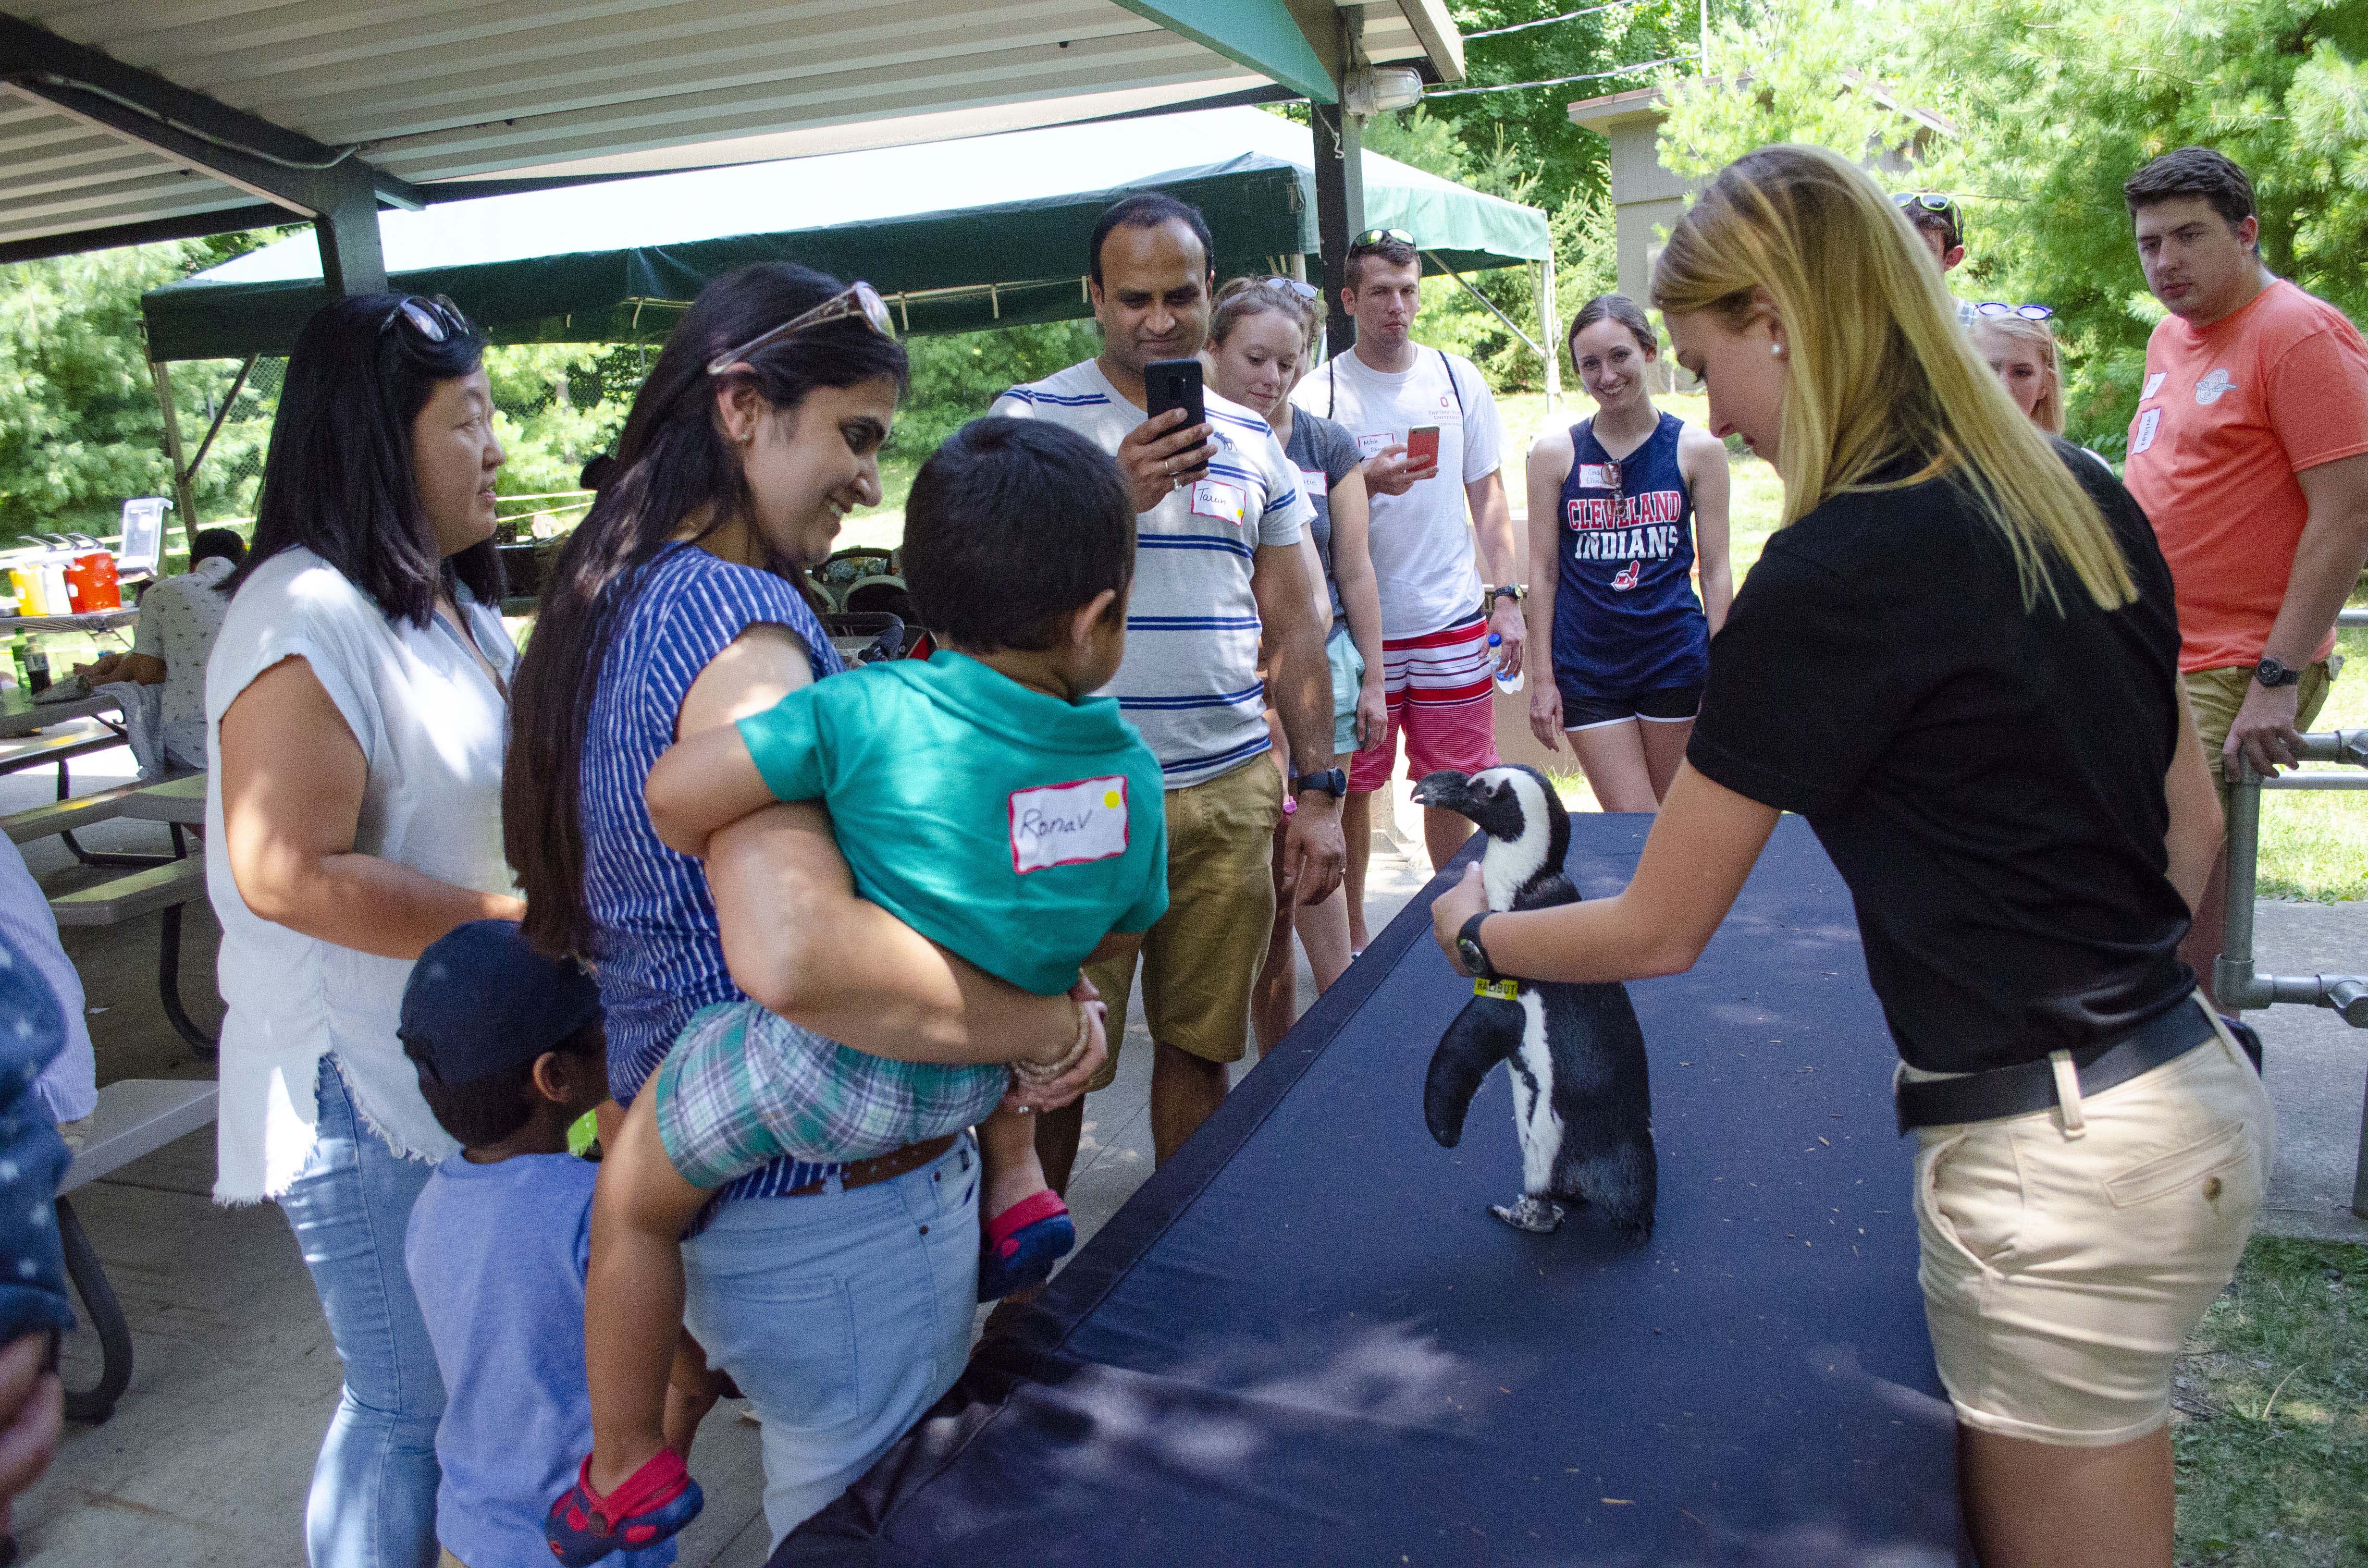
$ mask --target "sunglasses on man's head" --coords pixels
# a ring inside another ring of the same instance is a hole
[[[2012,316],[2026,320],[2040,321],[2051,318],[2055,312],[2050,306],[2033,303],[2017,305],[2000,301],[1986,301],[1974,306],[1976,312],[1982,315],[1995,317]]]
[[[1408,231],[1399,228],[1373,228],[1363,232],[1353,241],[1350,249],[1356,249],[1377,245],[1393,241],[1411,246],[1417,244],[1416,239]]]
[[[882,296],[868,282],[858,281],[814,307],[709,360],[706,369],[710,375],[719,375],[780,338],[851,315],[860,316],[877,335],[894,340],[895,334],[890,312]]]

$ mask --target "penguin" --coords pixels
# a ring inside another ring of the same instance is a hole
[[[1429,1065],[1425,1086],[1425,1119],[1433,1137],[1444,1148],[1457,1145],[1471,1101],[1489,1070],[1503,1060],[1513,1083],[1516,1128],[1523,1156],[1523,1193],[1509,1206],[1490,1205],[1490,1212],[1514,1228],[1543,1234],[1558,1228],[1567,1205],[1592,1204],[1624,1240],[1640,1244],[1652,1233],[1656,1197],[1656,1162],[1652,1138],[1647,1062],[1640,1028],[1623,985],[1520,981],[1514,998],[1475,994],[1442,1036]],[[1465,815],[1488,837],[1480,865],[1491,911],[1530,910],[1575,903],[1581,897],[1563,869],[1569,840],[1568,815],[1548,780],[1533,767],[1503,765],[1471,776],[1446,770],[1426,776],[1413,793],[1417,802]]]

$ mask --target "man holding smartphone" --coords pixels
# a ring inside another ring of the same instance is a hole
[[[1198,210],[1162,195],[1130,197],[1105,212],[1089,241],[1089,294],[1105,344],[1099,357],[1002,394],[994,414],[1059,421],[1110,451],[1135,496],[1138,544],[1123,659],[1108,690],[1162,763],[1167,812],[1169,909],[1130,952],[1085,971],[1121,1021],[1139,957],[1154,1056],[1150,1107],[1156,1157],[1164,1163],[1225,1096],[1231,1063],[1246,1055],[1250,993],[1275,920],[1272,834],[1283,812],[1258,671],[1261,634],[1267,642],[1275,699],[1292,753],[1295,802],[1284,846],[1286,876],[1299,903],[1320,903],[1341,881],[1344,857],[1339,814],[1347,779],[1334,765],[1331,685],[1324,622],[1298,542],[1313,514],[1297,472],[1264,418],[1207,390],[1175,362],[1198,355],[1207,335],[1214,289],[1210,234]],[[1050,1185],[1064,1191],[1082,1130],[1083,1100],[1041,1118],[1036,1139]],[[1112,1028],[1111,1057],[1087,1088],[1105,1088],[1114,1075],[1122,1027]],[[1205,419],[1190,423],[1190,392],[1199,388]],[[1163,412],[1147,417],[1153,370]]]
[[[1448,768],[1471,774],[1498,764],[1493,728],[1493,675],[1520,673],[1524,633],[1515,533],[1499,470],[1500,430],[1492,394],[1470,360],[1415,343],[1409,334],[1419,306],[1420,254],[1411,234],[1400,230],[1372,230],[1358,237],[1347,254],[1343,308],[1357,320],[1356,346],[1305,377],[1292,394],[1294,404],[1345,425],[1370,460],[1406,448],[1405,488],[1372,484],[1370,542],[1381,600],[1389,727],[1384,744],[1356,753],[1344,816],[1352,949],[1366,944],[1362,895],[1371,843],[1371,792],[1388,786],[1402,731],[1411,778]],[[1442,809],[1424,809],[1425,839],[1435,868],[1444,863],[1474,830],[1470,821]],[[1484,588],[1474,565],[1474,531],[1493,585]],[[1488,642],[1492,631],[1502,641],[1493,659]]]

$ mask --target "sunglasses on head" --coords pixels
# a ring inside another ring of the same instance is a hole
[[[1311,301],[1319,297],[1320,290],[1315,285],[1304,280],[1284,276],[1271,276],[1259,280],[1259,287],[1281,290],[1303,301]]]
[[[458,306],[446,296],[405,296],[397,301],[381,325],[381,333],[400,324],[427,343],[437,345],[474,335],[474,330]]]
[[[1378,245],[1392,241],[1412,246],[1417,244],[1415,238],[1408,231],[1401,228],[1373,228],[1366,231],[1356,237],[1351,245],[1352,250]]]
[[[2050,306],[2033,303],[2018,305],[1998,301],[1986,301],[1975,306],[1976,312],[1982,315],[1995,317],[2012,316],[2026,320],[2040,321],[2051,318],[2055,312]]]
[[[709,360],[706,369],[710,375],[720,375],[775,341],[805,330],[852,315],[860,317],[878,335],[894,339],[894,323],[884,300],[869,282],[858,281],[814,307]]]

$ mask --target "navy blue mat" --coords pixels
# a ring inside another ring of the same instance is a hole
[[[1651,1054],[1660,1177],[1658,1231],[1645,1248],[1623,1251],[1581,1210],[1551,1238],[1517,1233],[1485,1212],[1518,1194],[1520,1168],[1506,1075],[1490,1075],[1456,1151],[1440,1150],[1423,1130],[1421,1082],[1435,1040],[1469,995],[1430,941],[1426,889],[1178,1156],[1156,1174],[1057,1279],[1019,1333],[988,1340],[949,1396],[852,1490],[784,1541],[773,1568],[866,1563],[1883,1563],[1892,1568],[1962,1562],[1950,1413],[1933,1370],[1917,1287],[1908,1143],[1894,1136],[1887,1085],[1894,1055],[1864,974],[1849,895],[1804,823],[1787,816],[1721,932],[1691,974],[1630,987]],[[1575,816],[1569,871],[1588,897],[1616,891],[1633,871],[1645,818]]]

